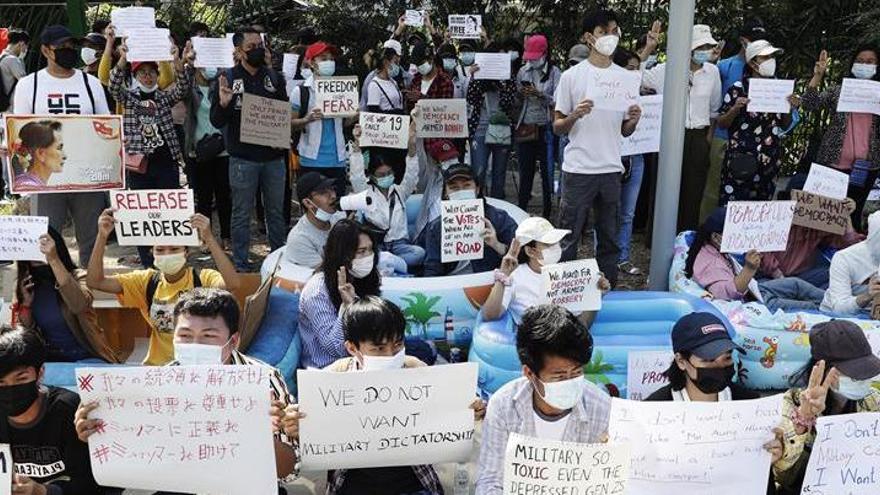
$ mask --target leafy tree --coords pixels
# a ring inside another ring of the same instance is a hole
[[[441,300],[441,296],[436,296],[428,297],[424,294],[419,292],[413,292],[401,298],[408,305],[403,309],[403,313],[407,320],[420,326],[424,339],[428,340],[428,325],[433,318],[441,317],[441,314],[433,310],[434,305]]]

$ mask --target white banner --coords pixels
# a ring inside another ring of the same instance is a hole
[[[634,132],[630,136],[622,138],[621,156],[627,156],[659,152],[660,144],[662,121],[663,95],[648,95],[639,97],[638,103],[642,111],[641,117]]]
[[[192,227],[190,219],[194,213],[194,198],[192,189],[173,189],[169,190],[119,190],[110,193],[111,205],[116,210],[114,214],[117,241],[120,246],[146,246],[163,245],[198,246],[200,243],[197,231]]]
[[[638,71],[614,70],[590,71],[587,83],[587,98],[593,101],[594,109],[625,112],[633,105],[637,105],[640,97],[641,75]]]
[[[0,215],[0,260],[9,261],[45,261],[45,257],[39,249],[39,237],[48,232],[48,217],[32,216]]]
[[[483,234],[485,227],[484,203],[482,199],[474,199],[472,200],[453,200],[441,201],[441,259],[442,263],[483,258],[484,245]]]
[[[511,78],[511,62],[510,57],[506,52],[500,53],[476,52],[474,64],[480,67],[473,75],[474,80],[507,80]]]
[[[569,262],[545,266],[542,269],[543,284],[547,294],[547,299],[550,304],[562,306],[576,314],[585,311],[597,311],[601,309],[602,301],[601,292],[598,286],[601,275],[596,259],[584,259]]]
[[[148,62],[171,61],[173,58],[171,51],[172,45],[169,29],[147,28],[143,29],[132,29],[128,31],[128,37],[126,43],[128,50],[126,59],[130,62]]]
[[[481,15],[448,15],[448,28],[451,38],[456,39],[480,39],[481,35],[482,21]]]
[[[725,223],[721,248],[721,253],[744,253],[754,249],[760,252],[772,252],[785,251],[797,201],[730,201],[727,206]]]
[[[11,493],[11,490],[13,474],[12,473],[13,469],[12,465],[13,461],[9,444],[0,444],[0,494],[7,495]]]
[[[659,389],[667,385],[670,380],[663,374],[671,365],[675,354],[671,351],[629,351],[627,365],[627,398],[631,400],[643,400]]]
[[[747,112],[762,113],[775,113],[782,114],[789,113],[790,109],[790,104],[787,98],[793,94],[795,81],[791,80],[770,79],[764,78],[750,78],[749,83]]]
[[[196,56],[194,64],[196,68],[229,68],[235,65],[233,56],[234,48],[231,38],[215,38],[193,37],[192,40],[193,49]]]
[[[409,26],[419,28],[423,26],[424,24],[425,11],[421,10],[406,10],[404,22],[405,26]]]
[[[845,199],[847,195],[849,183],[849,175],[843,172],[816,163],[812,163],[808,176],[802,191],[804,191],[834,199]]]
[[[880,115],[880,82],[872,80],[866,80],[850,78],[844,78],[841,89],[837,110],[839,112],[864,113],[870,113],[876,115]]]
[[[128,35],[128,31],[132,29],[149,28],[155,28],[155,11],[153,7],[129,7],[113,9],[111,13],[111,21],[116,31],[117,36],[123,37]]]
[[[465,138],[469,136],[467,117],[467,105],[465,99],[421,99],[415,104],[419,109],[416,120],[417,138]]]
[[[827,494],[872,495],[880,492],[880,478],[877,473],[876,456],[880,455],[880,416],[874,411],[834,416],[821,416],[817,419],[816,434],[805,475],[801,493],[806,495]]]

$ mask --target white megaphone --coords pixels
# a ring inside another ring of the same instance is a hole
[[[372,212],[376,204],[371,195],[369,190],[365,190],[360,193],[345,196],[339,199],[339,205],[341,210],[347,211]]]

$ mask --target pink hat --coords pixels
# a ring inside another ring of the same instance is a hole
[[[546,55],[548,46],[547,38],[543,35],[538,34],[529,37],[526,41],[523,59],[527,61],[536,60]]]

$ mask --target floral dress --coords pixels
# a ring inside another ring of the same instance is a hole
[[[785,127],[783,120],[787,114],[756,113],[746,112],[744,108],[729,127],[729,141],[721,173],[720,204],[724,205],[729,201],[756,200],[769,200],[775,192],[775,180],[781,164],[782,154],[781,140]],[[730,110],[738,98],[748,96],[748,78],[730,87],[724,98],[719,114],[724,114]],[[739,154],[747,154],[755,157],[757,161],[757,171],[748,177],[739,177],[731,165],[732,160]]]

